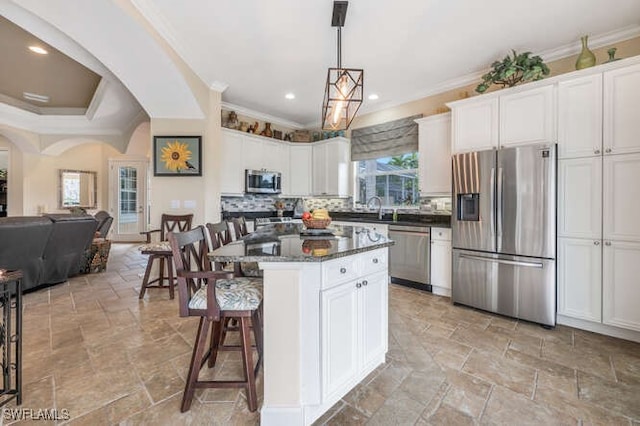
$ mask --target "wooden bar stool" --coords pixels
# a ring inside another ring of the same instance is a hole
[[[199,226],[192,230],[180,233],[169,233],[168,237],[171,247],[178,280],[179,310],[181,317],[196,316],[200,317],[197,335],[192,355],[181,407],[182,412],[188,411],[196,388],[229,388],[240,387],[246,390],[249,411],[255,411],[257,407],[256,379],[262,359],[262,329],[260,311],[262,300],[262,280],[248,277],[233,278],[233,273],[224,271],[212,271],[207,254],[209,250],[204,226]],[[199,372],[207,359],[209,368],[214,367],[218,350],[240,350],[242,354],[244,380],[230,381],[216,380],[198,381]],[[225,330],[230,318],[238,321],[241,345],[237,346],[221,346]],[[258,354],[258,359],[254,367],[250,334],[253,328]],[[212,325],[211,340],[206,352],[209,329]]]
[[[139,295],[139,299],[143,299],[145,293],[147,289],[152,287],[159,288],[164,288],[165,281],[167,281],[169,291],[170,299],[174,299],[174,287],[175,281],[173,272],[172,255],[171,247],[166,240],[167,233],[174,231],[186,231],[191,229],[193,214],[183,215],[173,215],[163,214],[161,218],[161,228],[142,232],[140,233],[146,236],[148,243],[138,248],[142,254],[147,254],[149,256]],[[153,264],[157,259],[159,262],[159,274],[157,279],[149,280]],[[151,236],[155,233],[160,233],[160,241],[155,243],[151,243]]]

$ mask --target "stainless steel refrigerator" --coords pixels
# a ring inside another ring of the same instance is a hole
[[[546,144],[465,153],[453,155],[453,201],[452,224],[453,269],[452,274],[452,302],[458,303],[551,326],[555,326],[556,297],[556,145]]]

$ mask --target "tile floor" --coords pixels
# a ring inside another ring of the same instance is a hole
[[[640,426],[640,344],[629,342],[559,326],[552,332],[531,324],[451,305],[449,299],[394,285],[390,292],[390,327],[388,360],[320,419],[317,424],[425,425],[430,424],[606,424]],[[68,408],[71,419],[57,424],[88,425],[180,425],[259,424],[259,414],[248,412],[242,390],[198,390],[190,412],[181,415],[179,408],[197,320],[177,317],[177,301],[169,301],[168,292],[151,289],[141,302],[137,297],[146,258],[138,253],[134,244],[113,244],[107,272],[73,278],[68,282],[24,296],[24,400],[21,408]],[[239,353],[222,353],[221,367],[206,373],[230,379],[241,372]],[[12,423],[2,415],[2,424]]]

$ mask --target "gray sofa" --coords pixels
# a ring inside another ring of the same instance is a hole
[[[82,266],[85,251],[89,250],[99,222],[89,215],[50,214],[40,217],[14,217],[0,218],[0,269],[20,269],[23,273],[23,279],[22,286],[23,292],[39,287],[66,281],[68,277],[78,274]]]

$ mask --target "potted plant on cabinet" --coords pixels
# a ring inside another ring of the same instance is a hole
[[[501,87],[512,87],[522,82],[539,80],[550,74],[550,70],[539,55],[531,56],[531,52],[526,52],[518,54],[512,49],[512,55],[508,55],[501,61],[495,61],[492,65],[492,70],[482,76],[483,82],[476,87],[476,92],[483,93],[493,84],[503,85]]]

